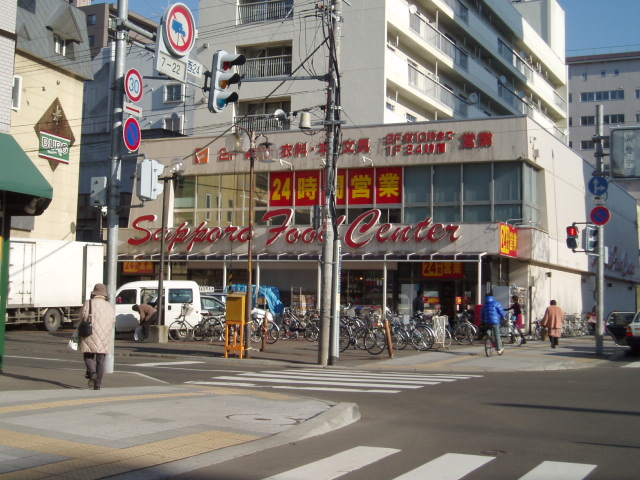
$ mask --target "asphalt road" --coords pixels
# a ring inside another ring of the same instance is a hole
[[[133,356],[117,358],[117,370],[128,374],[136,382],[146,384],[214,383],[267,391],[278,391],[332,401],[357,403],[362,417],[359,422],[330,433],[190,472],[175,478],[194,479],[254,480],[268,478],[308,479],[338,478],[324,471],[337,468],[344,480],[444,478],[576,480],[580,478],[630,480],[640,477],[637,457],[639,448],[640,408],[635,400],[640,394],[639,369],[626,362],[578,370],[522,372],[472,372],[453,375],[398,372],[379,372],[348,368],[330,374],[305,366],[294,369],[277,366],[244,365],[240,367],[188,358],[182,359]],[[79,369],[84,369],[80,357],[62,353],[51,343],[35,340],[45,338],[38,332],[13,332],[8,347],[9,362],[22,368]],[[412,472],[437,459],[448,476]],[[297,468],[308,468],[310,473],[291,471]],[[475,469],[467,465],[468,461],[479,463]],[[467,473],[455,476],[457,468]]]

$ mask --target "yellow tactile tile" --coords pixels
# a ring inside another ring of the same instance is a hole
[[[205,395],[207,392],[195,391],[185,392],[169,394],[136,395],[109,397],[92,398],[76,399],[53,402],[48,402],[0,407],[0,414],[43,409],[94,404],[124,401],[132,401],[190,396]]]

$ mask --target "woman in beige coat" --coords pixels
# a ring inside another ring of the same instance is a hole
[[[546,310],[542,320],[541,319],[540,325],[547,328],[550,341],[552,348],[556,348],[558,344],[558,340],[561,335],[564,318],[564,313],[562,309],[558,307],[555,300],[551,300],[550,305]]]
[[[105,284],[96,284],[91,294],[91,299],[86,301],[81,308],[80,315],[81,322],[91,318],[92,328],[92,335],[80,338],[80,350],[83,354],[86,367],[86,376],[89,380],[88,385],[95,390],[100,390],[104,373],[106,354],[110,352],[115,322],[115,312],[113,307],[107,299],[107,292]]]

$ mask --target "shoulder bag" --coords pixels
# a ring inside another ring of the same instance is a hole
[[[92,300],[90,300],[89,309],[89,316],[87,320],[83,320],[78,327],[78,335],[81,337],[87,337],[92,335]]]

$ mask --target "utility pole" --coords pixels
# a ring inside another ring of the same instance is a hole
[[[119,226],[121,165],[122,143],[124,78],[126,37],[126,31],[120,20],[128,20],[128,0],[118,0],[118,19],[115,37],[115,52],[113,82],[111,88],[111,102],[112,120],[110,142],[109,171],[107,210],[107,225],[108,223],[106,269],[108,298],[114,305],[117,279],[117,266]],[[114,369],[114,342],[111,341],[111,353],[107,357],[105,368],[107,373],[112,373]]]
[[[329,81],[327,95],[327,106],[325,114],[326,136],[326,151],[323,220],[323,228],[324,234],[321,257],[321,327],[319,339],[318,364],[325,366],[329,364],[330,354],[331,345],[337,342],[331,341],[338,333],[337,301],[338,291],[336,283],[337,261],[334,250],[334,241],[338,238],[336,221],[334,217],[336,198],[337,172],[337,158],[340,152],[336,144],[340,137],[340,106],[338,69],[342,15],[342,0],[332,0],[330,10],[327,14],[330,23],[329,44]],[[332,364],[338,360],[335,353],[331,356]]]
[[[596,354],[601,356],[604,352],[604,256],[605,252],[604,239],[604,225],[598,225],[597,264],[596,291],[596,329],[595,333],[596,349]],[[606,138],[603,134],[603,105],[596,105],[596,134],[593,138],[595,149],[596,170],[593,175],[605,176],[603,157],[606,155],[603,153],[602,140]]]

